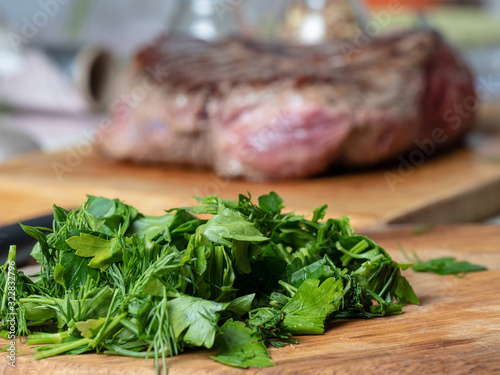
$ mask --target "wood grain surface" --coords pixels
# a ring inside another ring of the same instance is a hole
[[[500,163],[488,161],[485,157],[466,149],[458,149],[450,153],[430,159],[412,171],[401,174],[397,164],[393,169],[385,168],[357,173],[332,175],[318,178],[268,183],[254,183],[238,180],[229,180],[216,176],[211,171],[192,170],[161,166],[145,166],[107,161],[92,153],[78,153],[80,147],[55,154],[32,154],[0,165],[0,225],[44,214],[50,213],[53,203],[68,208],[74,208],[84,202],[86,194],[118,198],[141,209],[146,214],[162,214],[164,209],[178,206],[195,204],[192,196],[206,196],[216,194],[228,199],[237,199],[238,194],[249,192],[255,197],[273,190],[282,196],[286,207],[300,214],[310,214],[318,205],[329,204],[329,216],[350,215],[355,228],[360,228],[402,222],[421,222],[454,223],[480,220],[500,212]],[[386,179],[388,172],[400,179],[392,187]]]
[[[489,270],[469,274],[461,278],[453,276],[441,276],[408,270],[404,273],[412,284],[421,301],[420,305],[405,306],[403,315],[367,320],[339,320],[329,323],[325,335],[298,337],[299,344],[277,349],[269,349],[277,367],[261,369],[239,370],[222,365],[210,359],[211,351],[195,351],[168,359],[166,364],[170,375],[183,374],[399,374],[500,374],[500,244],[500,226],[461,225],[435,227],[417,235],[410,227],[394,228],[378,232],[365,232],[390,253],[396,261],[404,262],[404,258],[399,250],[400,245],[409,253],[416,252],[423,260],[444,256],[452,256],[487,266]],[[155,374],[153,360],[134,359],[93,354],[55,357],[37,361],[32,358],[33,349],[19,342],[16,347],[22,353],[17,356],[16,368],[7,368],[6,353],[0,354],[0,365],[5,374],[86,374]]]

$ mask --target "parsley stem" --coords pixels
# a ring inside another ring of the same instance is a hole
[[[91,346],[95,348],[119,323],[120,325],[120,320],[125,317],[126,317],[127,313],[123,313],[118,316],[114,318],[111,318],[111,322],[107,325],[106,324],[109,320],[109,316],[107,319],[102,328],[97,335],[91,342]]]
[[[379,293],[379,295],[383,295],[386,291],[388,287],[394,284],[394,277],[396,277],[399,270],[399,268],[394,268],[389,278],[383,288]]]
[[[289,265],[292,263],[293,259],[293,258],[286,250],[283,246],[284,245],[280,243],[276,245],[275,249],[282,260],[284,261]]]
[[[6,267],[4,272],[5,272],[7,276],[4,288],[2,299],[2,305],[1,309],[2,315],[6,313],[7,307],[7,297],[9,293],[9,286],[13,286],[11,281],[17,278],[10,276],[13,268],[13,272],[15,276],[16,270],[16,265],[15,267],[16,259],[16,246],[9,246],[9,250],[7,262],[5,263]],[[12,263],[13,261],[13,265],[11,265]]]
[[[39,298],[32,298],[29,297],[25,298],[21,298],[19,301],[22,303],[26,303],[30,302],[34,303],[52,305],[56,305],[56,301],[52,300],[53,299]]]
[[[280,286],[281,285],[286,289],[291,296],[292,296],[297,292],[297,288],[281,280],[279,282]]]
[[[137,336],[139,335],[136,325],[135,325],[129,320],[124,317],[120,319],[120,323],[127,329],[133,333]]]
[[[340,258],[343,266],[347,266],[351,259],[351,258],[360,259],[369,259],[369,255],[365,255],[359,254],[365,250],[369,247],[368,243],[364,240],[362,240],[349,250],[345,249],[338,240],[336,244],[337,249],[341,251],[344,255]]]
[[[122,348],[118,346],[113,344],[105,345],[105,347],[109,350],[102,353],[107,354],[114,354],[121,355],[138,358],[150,358],[151,356],[152,355],[148,352],[139,352]],[[169,353],[168,349],[166,349],[164,354],[168,355]]]
[[[75,341],[67,342],[61,344],[57,344],[53,345],[50,349],[44,350],[39,351],[34,354],[34,359],[42,359],[61,354],[66,352],[88,344],[91,342],[90,338],[83,338]]]
[[[37,334],[29,335],[27,339],[27,345],[53,344],[61,343],[65,340],[70,337],[70,332],[66,331],[52,334]]]
[[[9,248],[8,258],[8,262],[14,262],[14,266],[15,265],[16,259],[16,247],[15,245],[11,245]]]

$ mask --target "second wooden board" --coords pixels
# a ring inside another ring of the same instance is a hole
[[[328,216],[350,215],[355,228],[402,222],[454,222],[473,221],[483,219],[500,211],[500,163],[490,163],[467,149],[460,149],[451,153],[428,160],[421,166],[406,170],[399,166],[360,173],[327,176],[309,179],[264,183],[252,183],[240,180],[229,180],[217,176],[210,171],[181,169],[167,166],[148,166],[106,161],[93,154],[79,157],[75,150],[54,154],[34,154],[0,165],[0,222],[4,224],[48,213],[54,204],[68,208],[74,208],[83,203],[87,194],[118,198],[148,214],[157,215],[162,214],[164,209],[197,203],[191,197],[198,196],[218,195],[229,199],[237,199],[238,194],[250,192],[254,197],[274,191],[281,196],[287,209],[302,214],[310,215],[315,207],[325,204],[329,205]]]

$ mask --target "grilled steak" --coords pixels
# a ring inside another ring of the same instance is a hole
[[[213,168],[220,175],[258,180],[293,178],[317,175],[334,165],[365,166],[391,159],[415,147],[415,141],[430,140],[437,128],[442,136],[437,148],[454,142],[472,127],[475,121],[474,113],[464,116],[460,124],[450,121],[448,114],[455,106],[476,99],[471,73],[438,34],[432,31],[419,30],[399,33],[378,38],[359,48],[339,41],[317,46],[266,45],[244,40],[233,39],[212,43],[181,37],[162,37],[139,52],[118,89],[120,96],[111,106],[112,126],[101,144],[102,152],[109,157],[144,162],[164,162]]]

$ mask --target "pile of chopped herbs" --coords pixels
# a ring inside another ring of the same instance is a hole
[[[159,360],[182,353],[184,349],[194,347],[217,348],[219,353],[212,357],[216,361],[241,368],[274,366],[266,348],[270,345],[278,347],[295,342],[293,335],[323,334],[326,321],[338,318],[366,318],[400,314],[405,303],[418,303],[417,295],[400,271],[411,266],[398,264],[381,248],[367,237],[356,235],[347,217],[324,220],[327,206],[315,209],[311,221],[292,213],[282,213],[283,201],[278,195],[272,192],[258,198],[258,204],[251,203],[251,196],[240,195],[237,202],[216,197],[198,198],[199,206],[172,209],[158,217],[143,215],[136,209],[117,200],[91,196],[77,210],[69,211],[54,205],[53,228],[22,227],[38,241],[31,254],[41,265],[41,271],[29,277],[5,265],[1,267],[0,288],[3,301],[7,293],[7,270],[16,272],[16,299],[17,335],[28,335],[27,344],[47,344],[36,348],[35,358],[40,359],[61,354],[92,352],[154,359],[158,372],[160,367]],[[1,306],[2,327],[7,327],[9,316],[5,303]],[[14,245],[8,259],[15,259]]]

